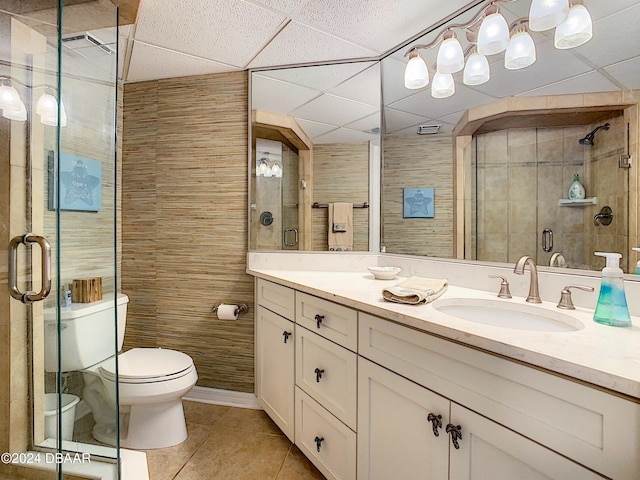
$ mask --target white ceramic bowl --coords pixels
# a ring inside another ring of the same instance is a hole
[[[368,267],[368,270],[373,274],[375,279],[384,280],[390,280],[395,278],[397,274],[401,271],[401,268],[393,266],[379,266],[375,267]]]

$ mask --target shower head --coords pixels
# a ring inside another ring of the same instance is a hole
[[[595,134],[598,130],[603,129],[607,130],[611,127],[609,123],[605,123],[605,124],[597,127],[583,138],[579,140],[579,144],[585,146],[593,146],[594,144],[594,138]]]

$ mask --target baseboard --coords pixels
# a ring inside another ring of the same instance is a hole
[[[195,386],[183,399],[184,400],[243,408],[254,409],[261,409],[257,401],[255,394],[251,393],[230,391],[226,390],[204,387]]]

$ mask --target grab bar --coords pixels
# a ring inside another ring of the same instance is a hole
[[[32,233],[28,233],[21,236],[16,236],[10,241],[9,248],[9,291],[11,296],[25,304],[30,304],[37,301],[40,301],[47,297],[51,290],[51,250],[49,242],[44,237],[36,235]],[[17,249],[20,244],[27,245],[37,243],[42,250],[41,261],[41,273],[42,277],[41,286],[41,290],[37,293],[33,291],[21,292],[18,287],[18,276],[17,271],[18,267],[17,254]]]
[[[310,206],[313,208],[327,208],[330,206],[327,204],[321,204],[317,202],[315,202]],[[353,208],[369,208],[369,203],[367,202],[363,202],[365,203],[357,204],[353,204]]]

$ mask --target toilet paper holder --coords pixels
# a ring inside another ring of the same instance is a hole
[[[217,315],[218,308],[222,305],[235,305],[236,309],[235,310],[235,314],[237,315],[241,313],[244,313],[248,311],[248,306],[245,304],[235,304],[229,303],[229,304],[222,302],[220,302],[213,305],[212,310],[211,310],[213,314]]]

